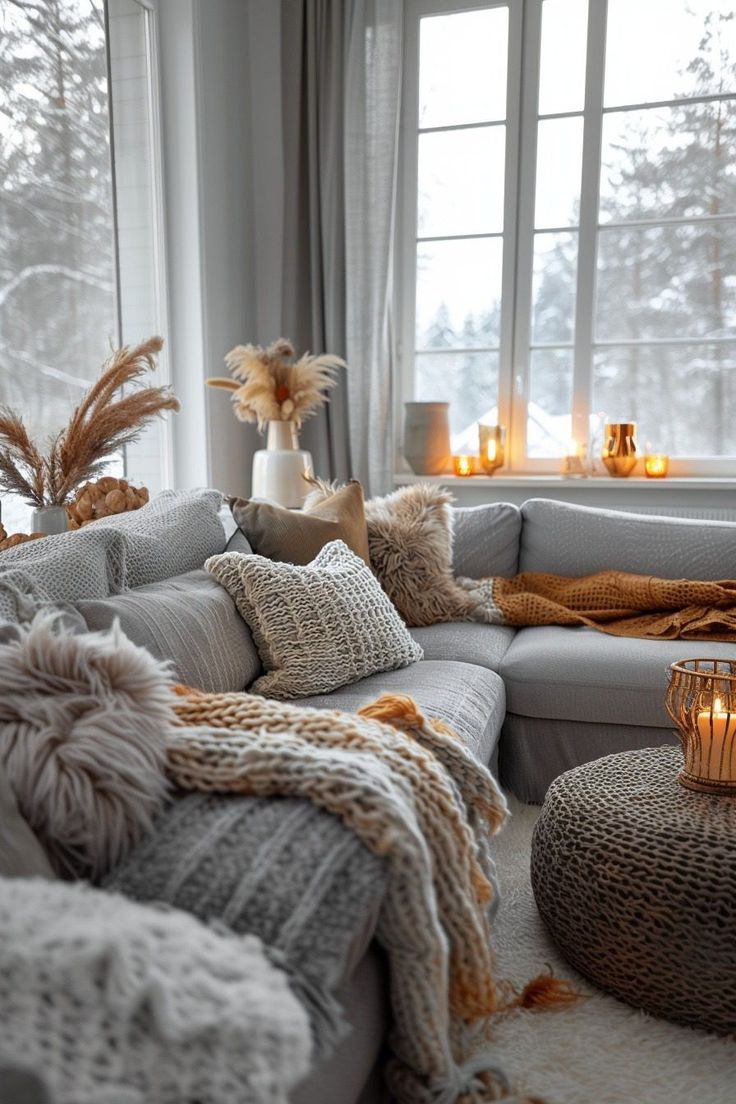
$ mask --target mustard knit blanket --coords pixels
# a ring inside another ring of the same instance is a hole
[[[493,577],[479,580],[459,579],[459,584],[470,593],[476,605],[470,619],[518,627],[550,625],[587,626],[617,636],[646,638],[736,641],[736,581],[715,581],[673,580],[614,571],[606,571],[582,577],[570,577],[526,571],[511,578]]]
[[[411,699],[386,695],[354,715],[294,706],[244,694],[209,694],[178,687],[177,714],[180,728],[172,730],[168,749],[169,771],[176,784],[183,788],[267,796],[304,796],[343,820],[372,852],[385,856],[388,866],[388,883],[376,934],[389,956],[392,1015],[388,1077],[395,1099],[402,1104],[469,1104],[516,1099],[494,1063],[489,1043],[493,1017],[504,1007],[521,1002],[527,1007],[570,996],[554,979],[538,979],[511,1003],[495,981],[489,912],[494,893],[490,838],[506,817],[506,804],[492,777],[441,722],[425,720]]]

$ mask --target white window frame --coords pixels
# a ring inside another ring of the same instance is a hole
[[[417,192],[419,117],[419,31],[421,17],[508,6],[509,20],[502,293],[499,352],[498,422],[510,428],[505,473],[522,475],[559,473],[560,460],[526,457],[527,410],[531,350],[545,345],[531,342],[531,321],[538,119],[583,117],[583,147],[579,227],[544,228],[544,233],[578,232],[578,254],[574,341],[551,343],[550,348],[569,348],[573,354],[572,437],[588,442],[595,351],[606,346],[633,345],[633,341],[594,341],[602,131],[604,114],[641,108],[673,106],[683,101],[673,100],[603,107],[607,0],[589,0],[584,104],[582,110],[540,114],[538,102],[542,9],[542,0],[467,0],[458,4],[441,0],[407,0],[405,8],[405,41],[400,170],[396,298],[399,373],[395,414],[397,453],[401,434],[403,402],[414,395]],[[671,476],[736,476],[735,456],[670,459]],[[735,344],[729,338],[676,338],[663,340],[641,339],[635,343],[646,346]],[[710,216],[695,218],[667,218],[644,220],[641,225],[706,222]],[[733,99],[727,94],[688,98],[688,103]],[[719,221],[729,221],[729,216],[718,216]]]
[[[158,0],[132,0],[146,13],[147,23],[147,68],[148,112],[150,124],[150,164],[149,181],[152,199],[154,303],[155,331],[166,338],[170,331],[169,316],[164,173],[159,14]],[[113,202],[116,299],[118,338],[120,344],[126,341],[121,306],[121,280],[119,262],[120,234],[118,223],[115,147],[113,132],[115,108],[111,76],[108,0],[104,1],[110,116],[110,141]],[[159,441],[160,484],[163,488],[173,485],[173,442],[170,418],[161,418],[154,422]],[[168,385],[172,382],[171,365],[168,345],[166,341],[157,360],[156,385]],[[125,475],[137,483],[140,477],[126,450],[123,457]]]

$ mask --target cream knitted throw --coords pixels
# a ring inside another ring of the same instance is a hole
[[[212,695],[180,688],[176,709],[182,728],[171,733],[168,750],[170,774],[181,788],[260,795],[287,795],[307,797],[349,825],[371,851],[386,856],[390,875],[376,933],[389,955],[393,1020],[389,1080],[396,1099],[403,1104],[470,1104],[511,1098],[503,1074],[494,1066],[489,1047],[491,1017],[502,1005],[494,979],[489,910],[494,891],[488,838],[506,818],[505,802],[492,777],[440,721],[426,721],[411,699],[386,695],[356,715],[292,706],[244,694]]]
[[[309,1071],[311,1043],[308,1015],[290,988],[286,975],[269,961],[258,938],[210,928],[184,912],[141,905],[80,883],[51,882],[38,879],[0,880],[0,1060],[36,1070],[57,1104],[287,1104],[293,1086]]]

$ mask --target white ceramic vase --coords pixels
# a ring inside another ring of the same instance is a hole
[[[50,535],[66,532],[68,528],[68,520],[66,509],[62,506],[47,506],[34,509],[31,516],[31,532],[38,532]]]
[[[300,449],[295,425],[288,421],[271,421],[268,425],[266,447],[254,453],[252,475],[252,497],[264,499],[288,508],[300,508],[311,489],[303,476],[312,474],[312,457],[308,451]]]

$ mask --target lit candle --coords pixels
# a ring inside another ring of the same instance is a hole
[[[456,475],[465,477],[473,474],[475,466],[475,458],[470,455],[459,455],[453,457],[454,470]]]
[[[490,438],[487,443],[486,454],[487,460],[492,463],[495,462],[497,455],[497,443],[495,438]]]
[[[586,474],[583,462],[583,451],[577,441],[572,437],[568,442],[567,447],[567,451],[562,459],[560,471],[563,476],[583,476]]]
[[[730,777],[731,762],[733,757],[734,743],[733,737],[736,732],[736,713],[723,711],[721,698],[715,697],[711,708],[698,713],[696,719],[700,740],[700,763],[699,772],[701,776],[711,778]]]
[[[667,475],[669,458],[666,454],[647,454],[644,459],[645,473],[648,478],[663,478]]]

